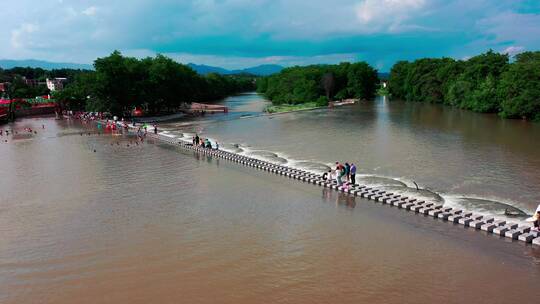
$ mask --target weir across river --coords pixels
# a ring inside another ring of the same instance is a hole
[[[381,204],[399,208],[406,211],[452,223],[499,236],[505,238],[540,246],[540,232],[532,231],[530,226],[521,225],[492,217],[445,206],[441,203],[393,193],[389,191],[358,184],[346,186],[339,186],[335,180],[329,181],[324,179],[321,175],[298,169],[222,150],[217,150],[195,146],[183,139],[161,132],[155,134],[148,132],[147,136],[181,148],[206,155],[223,159],[256,169],[265,171],[318,186],[327,188],[353,196],[357,196]]]

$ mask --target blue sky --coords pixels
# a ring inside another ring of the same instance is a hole
[[[381,71],[387,71],[395,61],[444,56],[464,59],[490,49],[513,54],[526,50],[540,50],[540,0],[335,0],[331,1],[313,0],[306,1],[290,0],[205,0],[198,1],[165,0],[15,0],[3,2],[0,14],[3,24],[0,34],[0,59],[37,59],[62,62],[91,63],[96,57],[104,56],[117,49],[128,55],[140,57],[162,53],[184,63],[190,62],[233,68],[242,68],[260,64],[302,65],[307,64],[365,60]]]

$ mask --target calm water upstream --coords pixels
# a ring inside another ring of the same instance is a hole
[[[531,303],[540,297],[540,249],[410,213],[326,191],[321,188],[151,142],[135,146],[131,137],[97,134],[91,125],[37,118],[20,120],[9,127],[20,131],[14,138],[0,137],[0,303],[437,303]],[[319,170],[334,159],[358,161],[365,174],[364,181],[399,188],[415,179],[424,189],[422,195],[463,195],[511,203],[522,208],[532,208],[539,180],[537,138],[538,126],[435,107],[387,103],[381,100],[348,108],[245,119],[206,123],[180,130],[173,122],[165,126],[174,132],[200,131],[222,141],[229,149],[241,149],[253,155]],[[239,96],[251,111],[261,100],[255,95]],[[24,133],[26,126],[38,130],[36,135]],[[230,143],[244,144],[237,148]]]

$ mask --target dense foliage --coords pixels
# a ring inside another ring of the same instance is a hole
[[[150,114],[176,111],[180,106],[196,101],[206,101],[219,99],[235,93],[254,90],[254,76],[249,74],[229,75],[209,74],[202,77],[189,67],[162,55],[141,59],[123,56],[120,52],[116,51],[109,56],[96,59],[94,63],[95,71],[63,69],[47,71],[39,68],[15,68],[7,70],[0,69],[0,82],[10,82],[8,95],[12,98],[31,98],[50,93],[45,85],[30,85],[25,82],[24,78],[42,82],[47,78],[61,77],[69,79],[63,91],[53,92],[54,98],[60,102],[65,109],[109,112],[117,114],[126,114],[136,107],[144,108]]]
[[[283,69],[280,73],[257,79],[257,92],[262,93],[276,105],[283,104],[298,104],[310,102],[316,102],[320,105],[326,104],[329,100],[350,98],[367,99],[372,98],[375,94],[377,87],[379,81],[377,71],[364,62],[356,63],[342,63],[338,65],[315,65],[300,67],[299,66]]]
[[[517,55],[514,62],[510,62],[508,55],[491,51],[471,58],[465,61],[446,58],[438,59],[422,59],[411,62],[404,61],[398,62],[392,67],[389,80],[389,90],[392,96],[410,101],[437,103],[449,105],[478,112],[497,113],[504,117],[540,120],[540,52],[528,52]]]
[[[254,89],[253,76],[249,75],[240,75],[224,76],[216,74],[201,76],[189,67],[162,55],[140,59],[124,56],[116,50],[110,56],[96,59],[94,63],[95,71],[78,75],[73,83],[54,96],[63,103],[74,109],[85,109],[91,111],[107,111],[113,113],[124,114],[129,112],[135,107],[143,107],[149,114],[176,111],[180,106],[196,101],[203,101],[219,99],[235,93]]]
[[[10,98],[31,98],[49,94],[49,90],[45,84],[46,78],[54,78],[59,77],[61,78],[74,79],[78,74],[86,72],[81,70],[67,69],[63,69],[45,70],[40,68],[20,67],[16,67],[11,69],[4,69],[0,68],[0,83],[10,83],[7,94]],[[27,83],[25,79],[33,81],[35,83]]]

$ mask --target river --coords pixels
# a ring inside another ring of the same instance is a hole
[[[7,126],[19,134],[1,138],[0,216],[0,303],[366,303],[486,303],[533,302],[539,297],[540,249],[535,247],[392,208],[209,157],[150,141],[137,145],[131,136],[98,133],[94,126],[50,118],[28,118]],[[173,133],[196,132],[219,140],[224,147],[278,162],[284,162],[318,171],[336,160],[357,162],[366,182],[409,191],[413,179],[424,189],[417,194],[439,198],[448,204],[466,203],[496,214],[503,203],[528,212],[538,202],[539,161],[536,137],[540,132],[537,125],[428,105],[389,102],[383,99],[337,109],[247,118],[258,113],[266,102],[252,93],[224,100],[231,108],[231,114],[199,118],[187,127],[184,121],[159,125]],[[23,129],[31,128],[38,133],[33,135]]]
[[[522,211],[530,215],[540,202],[540,124],[522,121],[502,119],[494,115],[479,114],[449,107],[419,103],[405,103],[380,97],[373,101],[334,109],[292,113],[273,116],[200,124],[191,129],[181,128],[173,123],[162,126],[167,129],[194,131],[222,142],[240,144],[247,154],[261,154],[272,161],[271,153],[277,154],[278,162],[286,161],[299,167],[320,171],[332,165],[335,161],[354,162],[367,183],[399,187],[405,185],[412,188],[402,191],[413,191],[415,181],[429,198],[436,198],[451,205],[501,216],[505,209]],[[234,109],[236,103],[244,106],[249,99],[254,104],[262,103],[260,95],[248,94],[229,99],[228,104]]]

